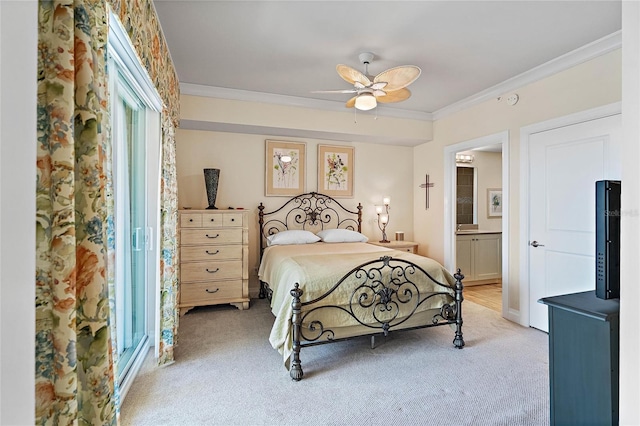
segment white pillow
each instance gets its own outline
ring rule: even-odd
[[[303,230],[285,230],[287,231],[282,231],[267,237],[267,246],[280,245],[288,245],[303,244],[314,243],[320,241],[320,237],[316,236],[316,235],[309,231]]]
[[[346,242],[367,242],[368,238],[364,235],[358,232],[346,229],[328,229],[317,232],[317,236],[321,238],[323,242],[331,243]]]

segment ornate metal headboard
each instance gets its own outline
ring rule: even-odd
[[[314,192],[310,192],[293,197],[278,209],[271,212],[264,212],[265,206],[260,202],[259,208],[260,242],[260,259],[266,244],[266,238],[281,231],[288,230],[309,230],[314,233],[321,230],[337,228],[355,230],[361,233],[362,213],[362,204],[358,204],[357,211],[348,210],[332,197]]]

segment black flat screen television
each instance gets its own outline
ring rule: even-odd
[[[620,230],[621,208],[621,182],[613,180],[596,181],[596,297],[603,299],[615,299],[620,297]]]

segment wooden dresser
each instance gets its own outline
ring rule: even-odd
[[[179,306],[181,316],[195,306],[222,304],[231,304],[240,309],[249,309],[248,272],[248,220],[247,211],[231,210],[179,210],[180,234],[180,293]]]

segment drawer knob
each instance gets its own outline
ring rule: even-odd
[[[231,221],[234,222],[235,220],[235,218],[232,218]]]
[[[213,218],[211,218],[210,221],[213,222],[216,220]]]
[[[215,273],[219,271],[219,268],[217,268],[214,270],[209,270],[207,267],[206,270],[209,273]]]
[[[219,250],[214,251],[216,252],[211,252],[208,250],[206,250],[206,253],[210,255],[215,255],[219,253]]]
[[[193,222],[193,219],[189,219],[189,222]]]
[[[220,234],[216,234],[215,236],[211,236],[208,234],[206,234],[206,237],[209,238],[213,239],[218,238]]]
[[[211,294],[218,292],[219,290],[219,288],[216,288],[216,289],[212,291],[208,289],[206,289],[204,290],[208,293],[213,293]]]

